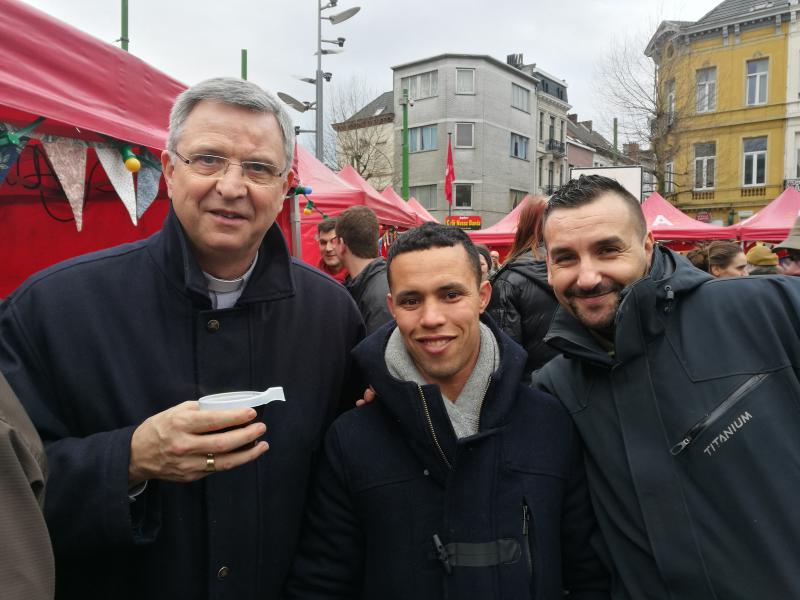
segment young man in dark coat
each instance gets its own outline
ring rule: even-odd
[[[562,353],[537,373],[537,384],[560,399],[570,412],[584,442],[589,483],[604,544],[602,553],[615,567],[613,597],[623,599],[738,600],[800,598],[800,513],[797,509],[800,482],[800,280],[785,276],[714,279],[674,252],[654,244],[637,200],[614,180],[599,176],[584,176],[567,184],[549,200],[544,229],[550,280],[560,305],[547,340]]]
[[[386,298],[389,291],[386,273],[386,262],[379,252],[379,224],[375,213],[367,206],[352,206],[337,217],[336,231],[338,243],[335,247],[336,252],[349,274],[344,283],[356,301],[365,323],[367,334],[371,333],[385,323],[391,321],[392,317],[386,305]]]
[[[359,313],[346,290],[315,269],[291,258],[275,220],[291,182],[287,177],[293,153],[293,125],[278,100],[251,82],[226,78],[204,81],[180,94],[170,115],[170,136],[161,161],[172,205],[162,230],[148,239],[69,260],[32,277],[0,307],[0,368],[24,404],[46,445],[50,469],[45,512],[56,552],[57,596],[61,599],[275,599],[289,567],[301,521],[311,467],[324,431],[337,413],[349,367],[349,352],[364,332]],[[264,389],[282,385],[287,401],[267,405],[259,419],[251,408],[215,412],[199,410],[196,397],[221,392]]]
[[[378,400],[341,416],[330,430],[287,595],[291,598],[361,598],[404,599],[469,598],[560,599],[565,588],[575,599],[608,598],[606,575],[592,548],[595,524],[588,498],[578,440],[566,413],[554,399],[521,383],[526,353],[488,320],[479,319],[491,296],[489,282],[482,282],[478,254],[464,231],[430,222],[401,236],[389,250],[390,308],[397,322],[380,328],[353,351],[357,363],[377,392]]]

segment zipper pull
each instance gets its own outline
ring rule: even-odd
[[[673,456],[677,456],[679,454],[687,447],[691,444],[693,438],[691,436],[687,436],[682,440],[671,448],[670,451]]]
[[[671,311],[674,300],[675,294],[670,285],[667,285],[663,288],[666,293],[666,301],[663,309],[665,313],[669,313]]]
[[[530,512],[527,503],[523,500],[522,506],[523,524],[522,532],[523,536],[527,536],[529,530]]]
[[[432,538],[434,547],[438,560],[441,562],[446,574],[448,575],[452,574],[452,567],[449,562],[449,556],[447,550],[439,538],[438,534],[434,534]]]

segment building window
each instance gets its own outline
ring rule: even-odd
[[[436,96],[438,95],[438,71],[435,70],[407,77],[401,79],[401,89],[407,89],[409,92],[409,98],[415,100]]]
[[[456,94],[475,94],[475,89],[474,81],[475,73],[475,69],[457,68],[456,71]]]
[[[544,112],[540,112],[539,115],[539,140],[541,141],[543,140],[544,126]]]
[[[549,139],[555,139],[555,118],[554,116],[550,116],[549,135]]]
[[[543,169],[544,159],[539,157],[538,162],[538,176],[537,180],[539,184],[539,187],[543,187]]]
[[[465,184],[455,183],[455,208],[472,208],[472,184]]]
[[[409,135],[409,152],[415,152],[433,150],[437,149],[437,125],[426,126],[410,128],[408,131]]]
[[[711,67],[698,70],[696,73],[696,110],[698,113],[715,111],[716,107],[716,67]]]
[[[744,139],[744,174],[743,185],[748,186],[765,185],[767,145],[767,137]]]
[[[670,126],[674,122],[675,118],[676,97],[675,94],[675,82],[676,81],[672,80],[667,83],[667,101],[666,105],[667,113],[667,122]]]
[[[747,61],[747,105],[756,105],[766,103],[767,99],[768,69],[768,59],[760,59],[756,60]]]
[[[714,187],[715,171],[715,160],[716,146],[714,142],[708,143],[695,144],[695,168],[694,189],[698,190],[703,189],[709,189]]]
[[[511,103],[512,107],[528,112],[530,111],[529,100],[530,93],[528,89],[525,88],[512,83],[512,101]]]
[[[563,165],[559,165],[558,170],[558,176],[559,186],[563,186]]]
[[[554,180],[554,163],[553,161],[549,161],[548,168],[548,186],[551,190],[550,194],[551,193],[552,193],[553,184]]]
[[[527,196],[527,192],[521,190],[511,189],[509,190],[510,204],[510,210],[516,208],[523,199]]]
[[[796,149],[796,178],[800,178],[800,149]]]
[[[565,135],[565,121],[561,119],[560,124],[560,140],[563,144],[564,141]]]
[[[437,186],[435,185],[414,186],[409,188],[409,197],[415,198],[425,209],[437,209]]]
[[[528,148],[529,138],[524,136],[512,133],[511,136],[511,146],[510,153],[512,157],[528,160]]]
[[[674,163],[670,162],[665,165],[664,179],[665,183],[664,187],[665,193],[674,193],[675,189],[674,184]]]
[[[474,148],[474,123],[456,123],[455,128],[455,147],[460,148]]]

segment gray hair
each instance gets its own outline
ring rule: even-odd
[[[200,101],[212,101],[232,105],[275,116],[282,132],[286,173],[290,169],[293,157],[295,136],[293,123],[280,101],[269,92],[251,82],[236,78],[220,77],[206,80],[187,89],[178,96],[170,112],[169,131],[167,142],[167,149],[172,155],[176,152],[179,139],[188,116]]]

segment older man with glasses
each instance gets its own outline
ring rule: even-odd
[[[349,352],[364,333],[361,318],[347,291],[314,269],[292,259],[275,221],[292,181],[289,175],[294,140],[292,123],[277,99],[257,86],[238,79],[212,79],[190,88],[178,97],[170,115],[170,134],[161,162],[172,206],[162,230],[151,238],[67,261],[32,277],[3,304],[0,313],[0,368],[30,414],[46,446],[51,474],[45,511],[56,554],[58,597],[87,599],[276,598],[292,558],[313,460],[322,435],[342,404],[350,365]],[[264,389],[283,386],[286,402],[271,404],[258,413],[250,407],[216,412],[200,410],[196,398],[213,393]]]

